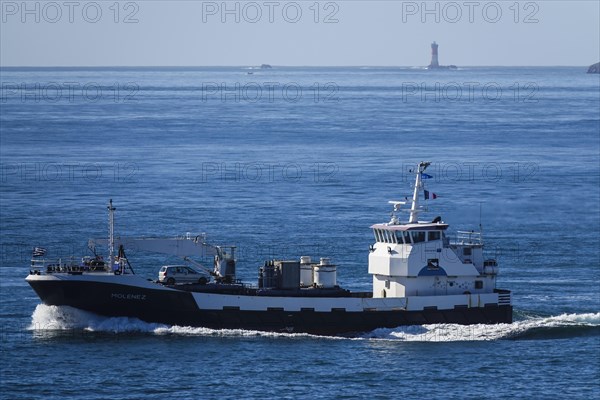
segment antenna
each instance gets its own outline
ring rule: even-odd
[[[479,222],[480,236],[483,237],[482,220],[482,202],[479,202],[480,207],[479,208]]]

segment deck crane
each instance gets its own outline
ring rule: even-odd
[[[127,249],[130,251],[144,251],[172,255],[179,257],[189,262],[202,269],[214,277],[217,282],[229,283],[235,281],[235,268],[236,264],[235,253],[236,246],[219,246],[206,243],[206,234],[194,235],[190,233],[186,233],[186,235],[169,238],[145,237],[114,237],[111,244],[111,239],[89,239],[88,246],[96,255],[96,246],[108,246],[112,245]],[[206,257],[213,256],[214,262],[214,266],[213,270],[208,269],[192,259],[191,257]]]

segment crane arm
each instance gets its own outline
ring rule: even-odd
[[[223,256],[220,247],[208,244],[204,242],[202,237],[196,236],[195,238],[187,237],[163,238],[129,237],[118,237],[114,239],[115,245],[118,246],[123,245],[130,253],[138,251],[159,253],[172,255],[180,257],[190,257]],[[108,239],[90,239],[88,242],[88,247],[95,252],[96,246],[108,246]]]

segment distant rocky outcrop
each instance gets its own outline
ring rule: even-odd
[[[600,62],[595,64],[594,64],[590,66],[587,72],[588,73],[593,73],[600,74]]]
[[[429,69],[449,69],[454,70],[458,69],[456,65],[430,65],[426,68]]]

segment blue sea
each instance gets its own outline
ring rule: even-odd
[[[0,397],[7,399],[170,399],[275,398],[372,399],[598,398],[600,391],[600,76],[585,74],[586,67],[509,68],[479,67],[432,71],[416,68],[383,68],[217,67],[207,68],[1,68],[0,131],[0,237],[2,276],[0,280]],[[167,236],[206,233],[209,243],[237,245],[238,277],[254,284],[260,264],[271,258],[331,257],[338,267],[338,284],[353,290],[370,290],[371,279],[367,272],[368,249],[373,240],[369,225],[390,220],[388,200],[402,200],[413,191],[410,170],[420,161],[431,161],[427,189],[438,196],[425,204],[424,220],[440,215],[452,231],[482,228],[488,256],[497,258],[500,268],[498,287],[513,291],[514,323],[497,325],[430,325],[377,330],[344,338],[158,325],[127,318],[106,318],[74,309],[44,306],[26,283],[32,247],[43,246],[52,258],[87,255],[87,238],[104,238],[108,235],[106,206],[110,198],[116,207],[116,232],[124,236]],[[128,253],[135,272],[156,280],[160,265],[182,262],[169,255]]]

